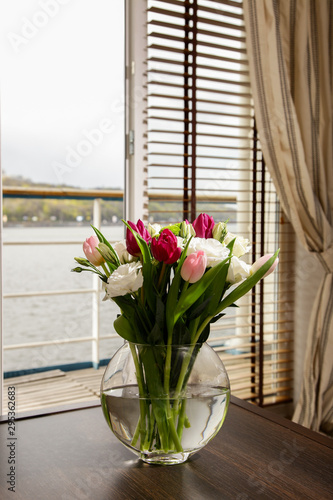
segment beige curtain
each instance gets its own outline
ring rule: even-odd
[[[294,420],[307,427],[329,433],[333,432],[333,221],[332,98],[333,64],[333,0],[243,0],[251,83],[258,130],[266,163],[272,176],[284,210],[292,224],[299,239],[305,248],[316,255],[324,268],[325,276],[314,301],[308,334],[304,376],[300,399],[296,407]]]

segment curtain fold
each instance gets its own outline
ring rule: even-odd
[[[258,131],[265,160],[276,187],[283,208],[303,246],[317,256],[325,271],[325,275],[314,302],[308,333],[303,385],[293,419],[303,425],[318,431],[333,432],[333,274],[333,213],[333,140],[332,104],[333,60],[333,1],[326,0],[243,0],[244,14],[251,83]]]

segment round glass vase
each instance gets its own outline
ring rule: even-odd
[[[101,400],[104,416],[114,435],[129,449],[147,463],[169,465],[182,463],[206,445],[217,433],[223,424],[228,408],[230,393],[230,386],[228,376],[220,357],[207,343],[181,346],[159,346],[143,345],[126,342],[110,360],[103,377],[101,387]]]

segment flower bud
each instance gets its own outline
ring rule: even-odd
[[[261,268],[273,255],[274,254],[267,254],[263,256],[261,256],[251,267],[250,272],[251,276],[253,274]],[[278,264],[279,260],[277,257],[274,262],[268,271],[267,271],[263,277],[264,278],[266,277],[274,271]]]
[[[184,238],[188,238],[193,235],[194,237],[196,233],[192,225],[186,220],[181,223],[180,230],[180,237]]]
[[[223,242],[227,234],[227,224],[224,222],[219,222],[214,225],[212,232],[212,237],[217,240],[221,243]]]
[[[209,239],[207,238],[212,238],[212,231],[215,223],[213,217],[210,216],[206,214],[200,214],[194,221],[192,224],[196,234],[196,237]]]
[[[151,251],[154,258],[159,261],[168,264],[172,264],[176,262],[179,258],[181,254],[181,249],[178,245],[178,241],[176,236],[168,229],[164,229],[160,234],[159,238],[153,238],[151,245]]]
[[[105,243],[101,242],[100,242],[98,246],[99,251],[102,257],[113,264],[118,264],[114,255],[111,251],[109,247]]]
[[[162,227],[161,225],[156,223],[152,224],[149,223],[148,226],[148,232],[151,236],[152,237],[158,236],[160,232]]]
[[[205,272],[207,265],[207,257],[204,251],[198,251],[187,256],[182,266],[180,274],[182,278],[190,283],[194,283],[201,279],[201,278]]]
[[[97,267],[104,263],[105,261],[101,254],[99,252],[96,247],[99,245],[99,239],[95,236],[91,236],[91,237],[86,239],[86,240],[83,244],[83,250],[86,256],[90,263]]]
[[[140,256],[141,252],[135,237],[131,231],[127,227],[126,236],[126,244],[128,253],[134,256]],[[129,226],[139,234],[147,243],[151,241],[151,237],[149,233],[141,220],[138,220],[136,226],[132,221],[128,221]]]

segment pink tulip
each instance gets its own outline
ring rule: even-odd
[[[198,281],[203,275],[206,269],[207,263],[207,257],[204,251],[198,251],[187,256],[185,260],[181,269],[181,276],[185,281],[189,281],[189,283],[194,283]]]
[[[177,237],[168,229],[164,229],[160,234],[159,238],[153,238],[151,245],[151,250],[154,258],[159,261],[168,264],[172,264],[176,262],[179,258],[181,254],[181,249],[178,245]]]
[[[128,253],[133,256],[140,256],[141,252],[136,240],[132,232],[127,228],[126,235],[126,245]],[[128,220],[128,223],[132,229],[134,229],[148,244],[151,240],[151,236],[148,231],[145,227],[143,222],[139,218],[136,225],[132,222]]]
[[[250,273],[251,275],[253,274],[261,268],[273,255],[274,254],[267,254],[265,255],[260,257],[251,267]],[[266,277],[274,271],[278,264],[279,260],[277,257],[274,262],[270,268],[263,277],[264,278]]]
[[[89,262],[95,266],[99,266],[103,264],[105,261],[101,254],[99,252],[96,247],[98,246],[99,242],[97,236],[91,236],[91,237],[86,239],[86,240],[83,244],[83,250],[87,259],[89,260]]]
[[[193,228],[194,228],[196,233],[196,237],[209,239],[207,238],[212,238],[212,231],[214,227],[215,223],[213,217],[206,214],[200,214],[195,220],[192,224]]]

